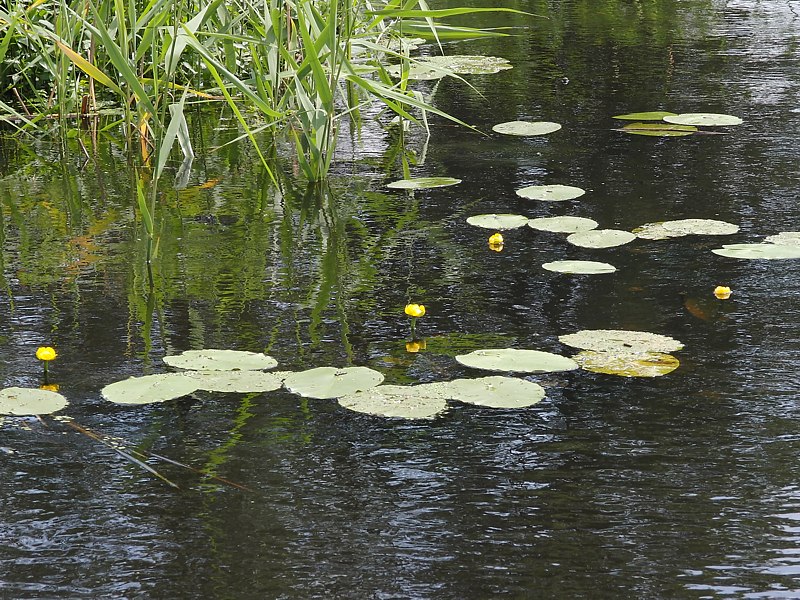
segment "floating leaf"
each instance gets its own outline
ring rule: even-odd
[[[525,408],[539,403],[545,396],[545,389],[538,384],[522,379],[503,376],[490,376],[476,379],[460,379],[436,384],[444,397],[466,403],[494,408]]]
[[[560,233],[573,233],[581,231],[586,231],[594,229],[598,226],[597,222],[588,218],[572,216],[558,216],[556,217],[545,217],[529,219],[527,223],[529,227],[539,230]]]
[[[516,194],[522,198],[547,201],[562,201],[574,199],[584,195],[586,191],[578,187],[556,184],[552,185],[535,185],[529,186],[516,190]]]
[[[655,123],[647,123],[637,122],[625,126],[617,131],[638,135],[664,137],[677,137],[691,135],[698,131],[696,127],[673,124]]]
[[[505,348],[507,349],[480,349],[464,355],[459,355],[455,357],[458,362],[469,367],[494,371],[539,373],[565,371],[576,369],[578,365],[569,358],[555,354],[541,351],[521,349]]]
[[[743,122],[741,118],[731,115],[712,113],[683,113],[672,116],[665,116],[663,120],[668,123],[690,126],[723,126],[738,125]]]
[[[731,258],[746,259],[764,259],[769,260],[792,259],[800,258],[800,246],[794,245],[767,243],[744,243],[742,244],[723,245],[721,249],[713,249],[712,252],[718,255]]]
[[[662,222],[662,226],[668,231],[678,235],[729,235],[737,233],[740,226],[720,220],[704,219],[683,219]]]
[[[788,246],[800,246],[800,232],[793,232],[783,232],[765,238],[765,242],[770,243]]]
[[[419,190],[451,186],[461,183],[462,180],[450,177],[421,177],[395,181],[387,184],[387,187],[393,189]]]
[[[603,262],[576,260],[562,260],[545,263],[541,266],[547,270],[561,273],[580,274],[603,274],[615,272],[616,268],[612,265]]]
[[[636,239],[636,235],[627,231],[611,229],[603,229],[599,230],[584,231],[571,234],[565,239],[570,243],[576,246],[588,248],[605,248],[623,245],[628,243]]]
[[[202,350],[189,350],[177,355],[165,356],[163,359],[166,364],[176,368],[204,371],[227,371],[272,369],[278,364],[275,359],[262,353],[258,353],[233,350],[204,349]]]
[[[636,228],[632,231],[638,238],[650,240],[658,240],[669,239],[675,237],[680,237],[682,234],[669,231],[663,226],[663,222],[659,222],[655,223],[648,223]]]
[[[284,373],[258,371],[254,370],[243,370],[239,371],[190,371],[181,374],[194,380],[198,390],[202,390],[214,392],[237,393],[267,392],[279,389],[282,385]]]
[[[680,364],[678,359],[670,354],[655,352],[636,353],[628,352],[606,352],[585,350],[572,357],[582,369],[593,372],[616,375],[627,377],[658,377],[674,371]]]
[[[439,389],[438,384],[422,384],[413,386],[382,385],[366,390],[353,393],[339,398],[338,402],[342,407],[358,412],[380,416],[410,419],[430,419],[443,412],[447,409],[447,404]]]
[[[322,399],[340,397],[377,386],[384,380],[384,376],[379,372],[363,366],[344,368],[320,367],[292,374],[285,379],[284,386],[292,392],[305,397]]]
[[[679,350],[684,347],[682,343],[672,338],[663,335],[647,332],[623,330],[583,330],[576,333],[559,336],[559,341],[569,346],[585,350],[616,353],[620,352],[635,353],[656,352],[667,353]]]
[[[552,122],[544,122],[511,121],[498,124],[492,127],[492,130],[501,134],[519,136],[539,136],[552,133],[561,129],[562,125]]]
[[[438,79],[451,74],[461,75],[472,74],[493,74],[513,67],[507,59],[491,56],[469,55],[453,55],[451,56],[432,56],[412,61],[409,67],[408,78],[412,80],[427,80]],[[401,75],[402,65],[392,65],[385,70],[392,76],[398,79]]]
[[[133,377],[107,385],[101,391],[102,396],[108,401],[119,404],[145,404],[161,402],[182,397],[195,392],[198,388],[198,384],[195,380],[183,373],[167,373],[137,377]]]
[[[675,116],[676,113],[665,111],[651,111],[647,112],[630,113],[621,115],[617,115],[611,118],[622,120],[645,121],[651,120],[654,121],[660,121],[667,116]]]
[[[0,390],[0,415],[13,415],[17,416],[30,415],[42,415],[51,414],[65,408],[68,404],[66,398],[57,392],[35,388],[11,387]]]
[[[521,227],[528,223],[528,218],[524,216],[515,214],[481,214],[467,218],[467,223],[471,225],[483,228],[497,230],[502,230],[513,229]]]

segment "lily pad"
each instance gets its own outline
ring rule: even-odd
[[[583,369],[593,372],[629,377],[656,377],[668,374],[678,368],[680,364],[679,360],[671,354],[655,352],[636,353],[628,352],[609,352],[585,350],[572,357]]]
[[[574,274],[603,274],[615,272],[617,269],[612,265],[604,262],[577,260],[562,260],[545,263],[541,266],[545,269],[554,272]]]
[[[204,371],[227,371],[272,369],[278,364],[275,359],[262,353],[258,353],[233,350],[204,349],[202,350],[189,350],[177,355],[166,356],[162,359],[167,365],[177,368]]]
[[[11,387],[0,390],[0,415],[12,415],[16,416],[31,415],[42,415],[51,414],[65,408],[68,404],[67,398],[56,392],[35,388]]]
[[[672,338],[663,335],[647,332],[624,330],[583,330],[575,333],[560,336],[558,340],[569,346],[585,350],[616,353],[639,353],[654,352],[669,353],[679,350],[684,347],[682,343]]]
[[[800,232],[793,232],[783,232],[765,238],[765,242],[770,243],[789,246],[800,246]]]
[[[661,224],[667,231],[672,232],[678,235],[730,235],[739,232],[739,226],[734,224],[719,220],[690,218],[686,219],[666,221]]]
[[[732,115],[712,113],[683,113],[672,116],[665,116],[663,120],[668,123],[690,126],[724,126],[739,125],[744,121],[740,118]]]
[[[618,246],[626,244],[636,239],[636,235],[627,231],[611,229],[603,229],[599,230],[584,231],[571,234],[565,239],[570,243],[576,246],[588,248],[605,248]]]
[[[524,216],[516,214],[482,214],[472,216],[466,219],[468,224],[483,228],[497,230],[505,230],[518,228],[528,224],[528,218]]]
[[[560,201],[571,200],[582,196],[587,192],[579,187],[557,184],[551,185],[535,185],[529,186],[516,190],[516,194],[522,198],[547,201]]]
[[[357,412],[386,417],[395,417],[409,419],[430,419],[447,410],[447,403],[437,384],[422,384],[414,386],[382,385],[343,396],[338,399],[338,403],[343,407]]]
[[[442,394],[446,398],[471,404],[494,408],[525,408],[539,403],[545,396],[545,391],[543,387],[536,383],[512,377],[500,376],[490,376],[482,378],[466,379],[459,379],[438,384]]]
[[[284,385],[288,390],[301,396],[320,399],[341,397],[378,386],[384,380],[384,376],[379,372],[367,367],[358,366],[349,368],[320,367],[293,374],[285,378]]]
[[[189,371],[181,374],[195,381],[197,389],[214,392],[237,393],[267,392],[277,390],[283,385],[283,375],[275,372],[267,372],[252,370],[243,370],[241,371]]]
[[[184,373],[167,373],[137,377],[133,377],[107,385],[101,391],[102,396],[108,401],[118,404],[147,404],[167,401],[185,396],[194,392],[199,389],[198,382]]]
[[[657,222],[655,223],[648,223],[636,228],[632,231],[638,238],[650,240],[661,240],[679,237],[683,235],[678,233],[669,231],[663,226],[663,222]]]
[[[675,116],[676,113],[665,111],[647,111],[643,112],[631,113],[613,116],[612,118],[620,120],[646,121],[650,120],[655,121],[660,121],[667,116]]]
[[[547,352],[523,349],[507,348],[503,349],[480,349],[464,355],[456,355],[456,360],[463,365],[474,368],[493,371],[539,373],[566,371],[577,369],[578,365],[572,360],[563,356]]]
[[[414,80],[429,80],[438,79],[451,74],[461,75],[472,74],[493,74],[513,67],[507,59],[492,56],[470,55],[452,55],[450,56],[431,56],[410,62],[408,78]],[[392,77],[399,78],[401,75],[402,65],[392,65],[386,69]]]
[[[539,122],[517,121],[511,121],[498,124],[492,127],[493,132],[507,135],[522,136],[538,136],[550,134],[561,129],[561,125],[557,123],[543,121]]]
[[[647,123],[638,122],[626,125],[623,128],[615,130],[631,134],[660,137],[680,137],[694,134],[699,130],[695,127],[682,125],[659,123]]]
[[[450,186],[459,184],[463,180],[450,177],[421,177],[395,181],[387,184],[387,187],[393,189],[419,190]]]
[[[800,258],[800,246],[784,244],[764,243],[743,243],[741,244],[724,245],[719,249],[713,249],[712,252],[718,255],[731,258],[746,259],[764,259],[769,260],[796,259]]]
[[[556,217],[545,217],[529,219],[527,225],[534,229],[558,233],[575,233],[575,232],[592,230],[598,227],[598,223],[591,219],[582,217],[570,216],[560,216]]]

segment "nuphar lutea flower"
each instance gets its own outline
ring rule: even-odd
[[[54,360],[57,356],[55,349],[51,347],[39,347],[36,352],[36,358],[43,361],[49,361]]]
[[[414,318],[421,317],[425,315],[425,309],[424,305],[418,304],[408,304],[405,308],[405,314]]]
[[[426,340],[414,340],[406,343],[406,351],[410,353],[417,353],[421,350],[426,349]]]
[[[730,287],[724,286],[717,286],[714,290],[714,295],[719,299],[727,299],[730,297],[732,292]]]

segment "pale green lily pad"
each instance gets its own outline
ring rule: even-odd
[[[682,125],[659,123],[646,123],[639,122],[626,125],[623,128],[615,130],[631,134],[660,137],[680,137],[694,134],[699,130],[695,127]]]
[[[570,243],[576,246],[587,248],[605,248],[618,246],[626,244],[636,239],[636,235],[627,231],[611,229],[603,229],[599,230],[584,231],[571,234],[565,239]]]
[[[660,121],[667,116],[675,116],[676,113],[665,111],[647,111],[645,112],[631,113],[613,116],[612,118],[620,120],[647,121]]]
[[[612,265],[607,263],[595,261],[573,260],[563,260],[545,263],[541,266],[546,270],[555,272],[573,274],[603,274],[615,272],[617,269]]]
[[[175,368],[203,371],[227,371],[272,369],[278,364],[275,359],[262,353],[258,353],[234,350],[204,349],[202,350],[189,350],[177,355],[166,356],[162,359],[166,364]]]
[[[291,374],[284,381],[284,386],[290,391],[305,397],[321,399],[341,397],[378,386],[384,380],[384,376],[379,372],[363,366],[345,368],[321,367]]]
[[[493,371],[539,373],[566,371],[577,369],[578,365],[572,360],[563,356],[547,352],[522,349],[506,348],[504,349],[485,349],[477,350],[465,355],[459,355],[455,357],[458,362],[468,367]]]
[[[582,196],[587,192],[579,187],[557,184],[551,185],[535,185],[529,186],[516,190],[516,194],[522,198],[546,201],[562,201],[571,200]]]
[[[741,244],[724,245],[719,249],[713,249],[712,252],[718,255],[731,258],[746,259],[764,259],[769,260],[796,259],[800,258],[800,246],[769,243],[745,243]]]
[[[118,404],[146,404],[162,402],[182,397],[195,392],[199,387],[197,381],[182,373],[167,373],[137,377],[133,377],[107,385],[101,391],[102,396],[108,401]]]
[[[667,231],[672,232],[678,235],[730,235],[739,232],[739,226],[734,224],[719,220],[690,218],[677,220],[666,221],[661,224]]]
[[[765,242],[781,245],[790,246],[800,246],[800,232],[793,232],[782,232],[778,234],[769,236],[765,238]]]
[[[493,408],[525,408],[539,403],[545,396],[545,391],[543,387],[536,383],[512,377],[500,376],[489,376],[484,378],[466,379],[460,379],[436,384],[444,397],[466,403]]]
[[[636,353],[628,352],[606,352],[585,350],[572,357],[583,369],[592,372],[629,377],[656,377],[665,375],[677,369],[680,364],[679,360],[671,354],[655,352]]]
[[[459,75],[476,74],[493,74],[513,67],[507,59],[491,56],[469,55],[453,55],[451,56],[431,56],[412,61],[409,67],[408,78],[414,80],[429,80],[438,79],[451,74]],[[402,66],[398,64],[390,66],[386,70],[392,77],[400,78]]]
[[[68,403],[65,397],[58,393],[53,391],[35,388],[11,387],[0,390],[0,415],[11,415],[15,416],[52,414],[66,407]]]
[[[677,340],[663,335],[647,332],[624,330],[583,330],[575,333],[560,336],[558,340],[569,346],[585,350],[590,350],[600,352],[623,353],[640,353],[653,352],[668,353],[683,349],[683,344]]]
[[[557,123],[544,121],[540,122],[516,121],[511,121],[498,124],[492,127],[493,132],[507,135],[522,136],[538,136],[550,134],[561,129],[561,125]]]
[[[681,236],[682,235],[668,230],[663,226],[663,222],[658,222],[654,223],[648,223],[636,228],[632,231],[638,238],[650,240],[663,240]]]
[[[283,378],[280,373],[251,370],[242,370],[240,371],[188,371],[181,374],[194,380],[198,390],[229,393],[242,393],[265,392],[277,390],[282,386]]]
[[[502,230],[515,229],[523,226],[528,223],[528,218],[524,216],[516,214],[483,214],[471,216],[466,220],[468,224],[478,227],[495,230]]]
[[[343,407],[354,411],[373,415],[409,419],[431,419],[447,409],[447,403],[437,384],[421,384],[412,386],[382,385],[343,396],[338,399],[338,403]]]
[[[724,126],[739,125],[744,121],[740,118],[732,115],[712,113],[683,113],[677,115],[663,117],[665,122],[681,125],[690,126]]]
[[[387,187],[393,189],[419,190],[450,186],[459,184],[463,180],[450,177],[421,177],[395,181],[387,184]]]
[[[529,219],[527,225],[534,229],[558,233],[575,233],[575,232],[592,230],[598,227],[598,223],[591,219],[582,217],[570,216],[559,216],[555,217],[545,217]]]

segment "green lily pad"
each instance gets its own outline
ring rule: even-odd
[[[469,217],[466,221],[469,224],[478,227],[495,230],[505,230],[518,228],[528,224],[528,218],[524,216],[515,214],[482,214]]]
[[[594,229],[599,226],[597,222],[588,218],[572,216],[559,216],[555,217],[545,217],[529,219],[527,225],[534,229],[558,233],[573,233],[581,231],[586,231]]]
[[[593,372],[629,377],[656,377],[665,375],[677,369],[680,364],[679,360],[671,354],[655,352],[634,353],[630,352],[606,352],[585,350],[572,357],[582,369]]]
[[[587,248],[605,248],[618,246],[626,244],[636,239],[636,235],[627,231],[611,229],[596,230],[584,231],[571,234],[565,239],[570,243],[576,246]]]
[[[562,125],[552,122],[544,122],[511,121],[498,124],[492,127],[493,132],[507,135],[522,136],[538,136],[550,134],[561,129]]]
[[[661,224],[668,231],[680,235],[730,235],[739,232],[739,226],[734,224],[719,220],[705,219],[693,219],[685,219],[666,221]]]
[[[765,238],[765,242],[770,243],[788,246],[800,246],[800,232],[793,232],[783,232]]]
[[[275,359],[262,353],[258,353],[233,350],[204,349],[202,350],[189,350],[177,355],[165,356],[163,359],[166,364],[175,368],[203,371],[227,371],[272,369],[278,364]]]
[[[56,392],[35,388],[11,387],[0,390],[0,415],[12,415],[16,416],[33,415],[45,415],[54,413],[66,407],[68,403],[65,397]]]
[[[649,120],[654,121],[660,121],[667,116],[675,116],[676,113],[665,111],[647,111],[645,112],[631,113],[613,116],[612,118],[620,120],[647,121]]]
[[[663,335],[647,332],[624,330],[583,330],[575,333],[560,336],[558,340],[569,346],[585,350],[590,350],[600,352],[623,353],[641,353],[651,352],[670,353],[684,348],[682,343],[672,338]]]
[[[387,187],[393,189],[419,190],[450,186],[459,184],[463,180],[450,177],[421,177],[395,181],[387,184]]]
[[[792,259],[800,258],[800,247],[796,245],[765,243],[744,243],[740,244],[725,245],[721,248],[712,250],[712,252],[718,255],[731,258],[746,259],[752,259],[756,260],[761,259],[771,260]]]
[[[167,373],[137,377],[133,377],[107,385],[101,391],[102,396],[108,401],[118,404],[147,404],[167,401],[185,396],[194,392],[198,389],[197,381],[183,373]]]
[[[577,260],[562,260],[545,263],[541,266],[545,269],[554,272],[574,274],[603,274],[615,272],[617,270],[614,266],[604,262]]]
[[[181,374],[192,379],[195,383],[198,390],[229,393],[246,393],[274,391],[280,388],[283,382],[283,375],[276,372],[267,372],[252,370],[243,370],[241,371],[188,371]]]
[[[476,74],[493,74],[513,67],[507,59],[491,56],[469,55],[453,55],[451,56],[431,56],[410,62],[408,78],[414,80],[429,80],[438,79],[451,74],[459,75]],[[401,75],[402,65],[391,65],[386,70],[392,77],[399,78]]]
[[[663,226],[663,222],[657,222],[655,223],[647,223],[632,230],[632,233],[641,239],[654,240],[661,240],[679,237],[683,235],[678,233],[669,231]]]
[[[725,126],[738,125],[743,122],[741,118],[732,115],[712,113],[684,113],[676,115],[663,117],[664,122],[688,126]]]
[[[437,384],[421,384],[412,386],[382,385],[343,396],[338,399],[338,403],[343,407],[354,411],[379,416],[409,419],[431,419],[447,409],[447,403]]]
[[[539,403],[545,396],[545,391],[543,387],[536,383],[512,377],[500,376],[491,376],[475,379],[459,379],[433,385],[438,385],[442,395],[447,398],[470,404],[494,408],[525,408]]]
[[[547,201],[560,201],[571,200],[582,196],[586,193],[583,189],[573,186],[555,184],[553,185],[535,185],[529,186],[516,190],[516,194],[522,198]]]
[[[533,350],[506,348],[504,349],[480,349],[464,355],[459,355],[455,357],[458,362],[466,366],[474,368],[493,371],[539,373],[566,371],[575,369],[579,366],[572,360],[563,356],[547,352]]]
[[[290,391],[305,397],[323,399],[341,397],[378,386],[384,380],[384,376],[379,372],[363,366],[344,368],[320,367],[293,374],[287,377],[284,382],[284,386]]]
[[[683,125],[659,123],[647,123],[638,122],[626,125],[623,128],[615,130],[631,134],[660,137],[680,137],[694,134],[698,131],[696,127]]]

